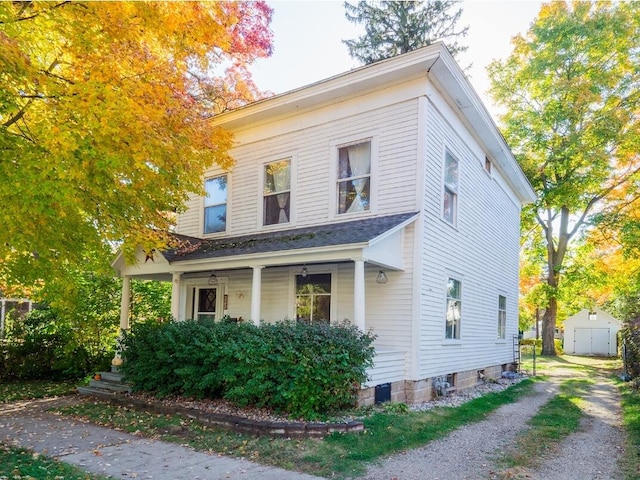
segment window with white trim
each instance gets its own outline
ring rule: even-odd
[[[460,339],[461,308],[461,282],[455,279],[449,278],[447,284],[446,316],[445,337],[447,339]]]
[[[306,323],[330,323],[331,311],[331,273],[317,274],[296,275],[296,321]]]
[[[270,225],[286,223],[290,223],[291,179],[291,159],[285,159],[265,164],[264,169],[263,202],[263,225]]]
[[[506,339],[506,297],[499,294],[498,299],[498,339]]]
[[[443,219],[449,223],[455,226],[457,215],[458,188],[459,184],[459,167],[458,160],[455,158],[447,151],[445,155],[445,168],[444,179],[443,202]]]
[[[207,234],[226,231],[227,201],[227,175],[210,178],[205,180],[205,189],[206,195],[204,201],[204,233]]]
[[[371,141],[363,142],[338,148],[337,191],[337,213],[340,214],[361,212],[370,210],[371,178]]]

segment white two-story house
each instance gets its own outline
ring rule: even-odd
[[[172,282],[172,314],[177,319],[229,317],[247,322],[274,322],[288,318],[308,322],[349,322],[375,335],[376,360],[360,398],[364,405],[387,395],[396,401],[417,402],[431,398],[435,386],[444,381],[459,389],[475,384],[481,376],[496,377],[514,361],[513,337],[517,335],[519,227],[521,205],[535,200],[535,194],[480,99],[444,45],[438,44],[360,68],[217,116],[212,125],[233,131],[236,143],[231,152],[236,164],[228,171],[213,166],[202,179],[207,195],[190,197],[187,211],[179,216],[176,230],[184,244],[178,249],[148,255],[141,251],[136,264],[129,265],[119,256],[113,265],[124,278],[122,327],[128,327],[128,287],[130,278],[150,278]]]

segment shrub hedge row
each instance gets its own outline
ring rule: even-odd
[[[621,338],[625,347],[624,352],[623,351],[626,371],[627,374],[634,378],[640,377],[640,323],[637,321],[622,328],[620,332]]]
[[[358,387],[367,379],[365,371],[372,363],[374,353],[372,336],[347,325],[310,325],[287,322],[260,325],[220,322],[176,321],[163,324],[143,324],[132,327],[131,333],[124,335],[122,356],[125,361],[121,369],[127,380],[133,384],[134,391],[147,391],[159,396],[177,395],[200,398],[224,398],[240,406],[268,407],[298,417],[313,419],[324,413],[355,404]]]
[[[107,368],[114,353],[100,349],[90,349],[78,340],[72,327],[62,321],[51,309],[46,308],[32,311],[23,318],[7,318],[5,338],[0,341],[0,381],[32,380],[47,379],[52,380],[81,378],[88,372],[96,368]]]

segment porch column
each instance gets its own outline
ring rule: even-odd
[[[365,332],[365,287],[364,264],[364,259],[354,259],[354,274],[354,325],[358,327],[361,331]]]
[[[122,332],[130,328],[129,322],[130,308],[130,298],[131,280],[130,276],[125,275],[123,278],[121,300],[120,331],[116,344],[115,354],[112,360],[112,366],[118,368],[123,362],[121,355],[121,348],[120,343],[123,337]]]
[[[130,296],[131,280],[130,276],[125,275],[123,278],[121,302],[120,330],[128,330],[130,326],[129,324],[130,304]]]
[[[253,269],[251,303],[251,321],[256,325],[260,324],[261,297],[261,272],[264,266],[255,266],[251,268]]]
[[[182,273],[180,272],[172,272],[172,282],[171,305],[171,314],[174,320],[180,320],[180,281]]]

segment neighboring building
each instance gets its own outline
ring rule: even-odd
[[[622,322],[601,309],[595,308],[591,310],[584,309],[563,321],[564,329],[564,354],[605,356],[618,356],[618,333],[622,326]]]
[[[8,298],[0,297],[0,339],[4,338],[5,330],[8,316],[13,315],[19,318],[24,317],[35,306],[30,300],[22,298],[19,299],[15,298]]]
[[[211,125],[233,131],[236,143],[231,153],[237,163],[229,172],[213,166],[202,180],[208,197],[190,197],[187,211],[178,216],[177,231],[184,243],[182,248],[165,252],[139,252],[136,265],[126,265],[121,255],[113,265],[124,278],[122,326],[127,328],[129,279],[133,277],[173,281],[172,312],[176,319],[229,317],[258,322],[274,322],[288,318],[309,322],[350,322],[376,335],[376,356],[367,387],[382,385],[395,401],[418,402],[431,398],[435,383],[448,382],[458,389],[474,385],[480,376],[496,377],[514,361],[514,336],[517,344],[519,225],[521,205],[535,200],[535,194],[485,107],[444,45],[438,44],[382,61],[217,116]],[[361,403],[373,403],[373,388],[362,391]]]
[[[522,338],[527,339],[534,339],[538,338],[538,339],[542,338],[542,322],[541,319],[538,323],[538,329],[535,324],[528,330],[522,331]],[[564,331],[560,328],[556,327],[554,330],[554,338],[557,340],[563,340],[564,336]]]

